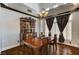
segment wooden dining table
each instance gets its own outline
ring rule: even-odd
[[[43,39],[37,38],[33,38],[31,39],[27,39],[23,41],[23,44],[27,46],[32,48],[33,55],[35,51],[36,54],[39,54],[40,50],[43,50],[41,49],[45,46],[48,46],[48,39],[44,38]],[[24,45],[24,47],[25,47],[25,46]]]

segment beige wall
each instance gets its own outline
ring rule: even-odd
[[[75,12],[74,14],[73,12],[72,21],[72,44],[73,44],[79,47],[79,12]]]
[[[1,14],[0,19],[0,30],[1,34],[0,37],[1,41],[0,39],[1,43],[0,46],[1,44],[1,50],[5,50],[16,46],[19,45],[19,42],[17,42],[20,38],[19,34],[20,36],[20,17],[26,17],[26,15],[21,14],[7,9],[1,8],[0,16]]]
[[[19,43],[18,41],[20,40],[20,17],[31,17],[17,12],[13,11],[3,8],[0,7],[0,50],[2,50],[2,51],[7,49],[12,48],[20,44]],[[37,33],[38,31],[37,26],[38,28],[38,23],[35,24],[37,24],[36,29]],[[35,19],[38,20],[35,18],[33,19]],[[37,22],[39,21],[35,21]],[[32,18],[33,18],[33,17],[32,16]]]

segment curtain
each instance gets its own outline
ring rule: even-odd
[[[50,17],[52,18],[47,18],[46,21],[49,32],[49,34],[47,35],[51,36],[51,29],[53,25],[54,17]]]
[[[57,17],[57,22],[60,32],[59,38],[59,42],[64,42],[65,40],[63,34],[64,29],[67,24],[69,17],[70,14],[66,14],[66,15],[57,16],[56,19]]]

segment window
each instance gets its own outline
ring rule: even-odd
[[[65,40],[68,40],[66,41],[70,42],[72,38],[72,15],[71,15],[67,24],[63,32],[63,33]],[[56,19],[55,17],[54,21],[51,31],[51,36],[53,39],[54,34],[57,34],[57,38],[59,38],[59,33],[60,33],[57,23]],[[48,28],[46,22],[45,23],[45,36],[48,36],[49,30],[48,32]]]

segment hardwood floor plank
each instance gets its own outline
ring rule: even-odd
[[[57,50],[55,48],[53,49],[53,45],[50,45],[51,48],[50,48],[50,50],[48,49],[48,47],[46,48],[46,47],[43,47],[43,49],[41,50],[39,55],[79,55],[79,48],[71,47],[71,46],[63,45],[63,44],[57,44]],[[27,47],[27,46],[25,47],[25,51],[23,47],[20,47],[20,46],[2,52],[1,54],[3,55],[34,55],[36,53],[36,51],[33,52],[31,48]],[[34,54],[33,53],[34,53]]]

